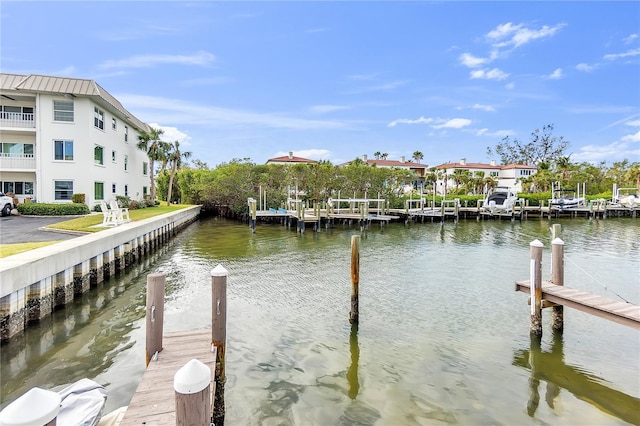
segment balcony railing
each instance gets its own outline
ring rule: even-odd
[[[35,113],[1,112],[0,115],[0,126],[4,127],[27,128],[35,128]]]
[[[0,153],[0,169],[4,171],[18,170],[36,170],[36,162],[34,154],[22,154],[4,153]]]

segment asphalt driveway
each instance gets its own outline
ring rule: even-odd
[[[78,237],[80,235],[63,232],[45,230],[39,229],[45,226],[70,219],[68,216],[39,216],[35,217],[31,216],[12,216],[0,217],[0,244],[6,244],[66,240]]]

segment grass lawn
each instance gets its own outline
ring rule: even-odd
[[[89,232],[91,233],[98,232],[111,228],[103,227],[93,227],[102,223],[103,219],[103,215],[99,213],[79,217],[47,226],[48,228],[72,231]],[[140,209],[130,210],[129,213],[131,221],[138,221],[182,209],[188,207],[192,206],[179,204],[170,206],[164,205]],[[59,242],[57,241],[51,241],[47,242],[29,243],[5,244],[0,245],[0,258]]]

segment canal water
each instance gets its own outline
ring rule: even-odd
[[[544,311],[542,341],[530,340],[528,295],[514,291],[514,280],[529,279],[529,243],[537,238],[544,244],[543,279],[550,279],[550,224],[560,222],[566,247],[565,285],[640,305],[640,224],[634,219],[584,220],[474,221],[373,225],[362,234],[359,227],[339,224],[335,228],[301,234],[282,226],[259,224],[254,234],[246,224],[214,218],[195,222],[154,255],[88,293],[1,347],[1,405],[5,405],[32,387],[55,388],[87,376],[108,387],[107,412],[128,403],[144,370],[145,285],[147,273],[166,273],[165,332],[189,330],[211,326],[210,271],[219,264],[228,270],[226,425],[353,425],[514,424],[595,425],[640,423],[640,334],[638,330],[565,308],[565,332],[561,337],[551,333],[549,309]],[[360,233],[360,327],[350,326],[350,239]]]

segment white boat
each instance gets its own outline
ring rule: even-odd
[[[556,208],[560,210],[568,209],[580,207],[585,205],[585,198],[583,197],[576,196],[576,191],[571,189],[555,189],[552,194],[553,198],[550,200],[550,206]]]
[[[636,188],[617,188],[615,194],[612,204],[630,209],[640,208],[640,196],[638,193]]]
[[[498,187],[492,188],[488,191],[487,196],[483,201],[481,209],[489,212],[493,214],[510,212],[518,200],[517,195],[514,191],[507,187],[501,186],[496,186]]]

